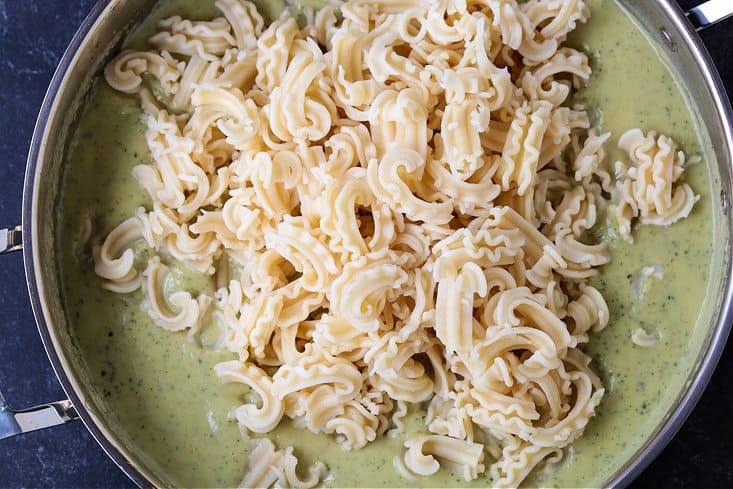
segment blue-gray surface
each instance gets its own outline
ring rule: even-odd
[[[37,112],[54,69],[73,33],[93,4],[95,0],[0,0],[0,228],[19,224],[25,160]],[[705,394],[685,425],[665,451],[635,483],[635,487],[733,487],[733,465],[729,455],[733,446],[733,424],[730,420],[729,407],[733,402],[729,371],[733,372],[733,346],[729,346]],[[77,422],[60,427],[0,441],[0,487],[133,487],[133,485],[104,453],[81,423]],[[13,406],[27,406],[63,398],[63,393],[49,365],[35,327],[25,288],[21,256],[0,256],[0,386]],[[733,94],[733,19],[727,23],[704,32],[703,36],[720,69],[729,92]],[[699,2],[679,0],[680,5],[688,8]]]

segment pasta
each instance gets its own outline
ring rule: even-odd
[[[572,92],[590,78],[587,55],[563,45],[568,33],[590,16],[584,1],[528,0],[412,1],[356,0],[310,13],[301,27],[287,10],[269,26],[247,0],[218,0],[223,17],[201,22],[174,17],[161,21],[148,51],[120,53],[104,70],[110,87],[140,97],[151,161],[132,172],[153,203],[117,226],[93,250],[95,270],[108,290],[123,294],[143,288],[143,308],[158,327],[195,336],[208,320],[218,323],[221,333],[213,347],[229,349],[233,357],[214,368],[221,382],[244,384],[256,395],[231,412],[244,432],[266,435],[287,418],[303,430],[330,435],[346,450],[356,450],[386,434],[404,432],[408,405],[427,405],[425,432],[410,435],[394,464],[405,477],[428,476],[445,467],[472,481],[486,472],[498,486],[517,486],[538,464],[559,462],[566,447],[581,435],[606,391],[579,347],[610,322],[609,307],[590,279],[610,258],[604,243],[594,242],[590,233],[610,198],[621,236],[631,241],[633,222],[666,226],[690,214],[697,197],[681,180],[686,157],[669,137],[635,129],[621,136],[619,146],[629,154],[629,164],[617,162],[615,182],[608,171],[604,146],[611,135],[596,133],[584,108],[566,106]],[[297,477],[292,446],[280,450],[267,437],[255,437],[243,487],[312,487],[325,476],[326,466],[314,464],[305,480]],[[218,290],[213,296],[172,290],[167,278],[173,262],[216,277]],[[639,329],[631,337],[637,345],[652,345],[657,338]],[[150,249],[144,261],[137,249]]]
[[[628,152],[631,163],[628,167],[622,163],[617,163],[617,172],[620,176],[617,185],[619,203],[616,210],[616,216],[621,234],[627,241],[633,241],[631,234],[632,221],[637,218],[644,224],[667,226],[689,215],[694,204],[698,200],[689,184],[677,182],[683,172],[686,159],[685,154],[677,149],[677,145],[668,137],[651,132],[645,135],[640,129],[634,129],[623,134],[619,140],[619,147]]]
[[[326,471],[322,463],[317,463],[310,467],[308,477],[301,480],[296,473],[297,459],[292,453],[292,449],[278,450],[271,440],[264,438],[256,441],[249,457],[247,475],[240,484],[241,488],[277,487],[291,487],[295,489],[304,489],[316,485]]]
[[[637,346],[642,347],[650,347],[656,345],[660,339],[659,335],[655,333],[650,333],[642,328],[637,328],[632,332],[631,339],[633,343]]]

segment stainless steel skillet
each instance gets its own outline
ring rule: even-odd
[[[70,400],[43,406],[23,412],[9,410],[0,396],[0,437],[61,423],[79,416],[110,456],[140,486],[160,485],[160,481],[108,430],[86,385],[86,376],[70,341],[67,321],[60,303],[53,246],[54,224],[51,219],[59,185],[59,174],[70,130],[90,79],[97,73],[128,25],[149,8],[153,2],[144,0],[108,1],[102,0],[93,10],[72,41],[52,81],[38,120],[29,156],[23,202],[23,228],[0,231],[0,250],[23,249],[27,280],[39,330],[53,366]],[[718,166],[713,172],[720,185],[719,201],[725,238],[729,237],[732,223],[728,214],[732,184],[730,167],[733,144],[731,112],[718,76],[698,38],[682,12],[670,1],[628,0],[626,6],[665,48],[665,54],[685,82],[690,98],[697,107],[702,125],[707,131],[707,149]],[[731,244],[727,241],[719,247],[726,254],[721,260],[717,320],[711,324],[705,346],[700,352],[696,368],[691,372],[688,385],[655,433],[607,485],[625,485],[644,468],[672,437],[689,413],[705,387],[724,345],[730,324],[731,288]],[[689,14],[689,21],[701,26],[724,17],[733,7],[729,0],[707,2]]]

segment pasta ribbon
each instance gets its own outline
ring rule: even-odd
[[[484,471],[483,458],[483,450],[481,444],[470,443],[450,437],[438,435],[427,435],[405,441],[406,451],[404,455],[404,463],[406,468],[415,474],[424,476],[436,473],[442,464],[450,469],[460,473],[466,481],[472,480]]]
[[[266,433],[272,430],[278,424],[284,413],[284,407],[282,401],[272,393],[273,382],[265,372],[253,365],[246,365],[236,361],[220,362],[215,367],[216,374],[225,384],[234,382],[248,385],[261,399],[261,408],[253,403],[243,404],[235,409],[234,414],[240,424],[247,429],[257,433]]]
[[[175,292],[167,296],[165,283],[168,276],[169,270],[167,266],[163,265],[158,257],[153,257],[149,262],[147,267],[143,274],[146,279],[144,286],[147,294],[143,307],[155,324],[164,329],[171,331],[178,331],[186,329],[199,327],[211,299],[203,294],[198,300],[194,300],[188,292],[181,291]],[[168,304],[179,310],[177,314]]]
[[[196,55],[208,61],[216,61],[235,45],[235,40],[231,33],[231,26],[225,18],[218,18],[211,21],[196,21],[184,20],[179,15],[159,21],[158,27],[162,29],[148,40],[159,50],[187,56]]]
[[[388,254],[383,256],[368,256],[350,263],[345,266],[341,275],[332,283],[329,295],[329,300],[334,313],[341,316],[357,329],[366,332],[375,332],[379,330],[381,325],[380,316],[388,299],[391,290],[399,288],[409,280],[406,273],[399,265],[399,261]]]
[[[110,86],[116,90],[126,93],[138,93],[142,84],[142,75],[147,73],[155,77],[168,95],[176,92],[185,64],[177,61],[168,53],[124,51],[105,67],[105,79]]]
[[[399,148],[388,151],[378,163],[376,159],[370,161],[367,171],[369,184],[373,192],[377,197],[402,213],[412,220],[428,222],[436,224],[444,224],[451,220],[452,203],[448,202],[428,202],[415,195],[410,185],[414,185],[422,179],[425,169],[425,160],[419,153],[411,149],[403,148]]]
[[[101,246],[97,245],[93,249],[93,254],[95,265],[94,270],[97,275],[106,280],[102,286],[109,290],[120,293],[132,292],[141,286],[140,276],[134,267],[135,257],[132,245],[145,237],[143,225],[139,218],[135,216],[124,221],[109,233]]]
[[[619,140],[619,147],[628,152],[632,165],[628,168],[619,163],[621,177],[617,182],[617,191],[620,196],[620,201],[616,209],[616,216],[621,234],[625,240],[632,242],[631,229],[632,221],[638,217],[642,223],[660,226],[667,226],[689,215],[695,203],[699,198],[694,193],[689,185],[678,181],[683,172],[686,158],[683,152],[677,150],[676,143],[664,135],[657,136],[653,131],[645,135],[637,128],[623,134]]]

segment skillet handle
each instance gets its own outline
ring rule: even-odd
[[[21,226],[17,226],[9,229],[0,229],[0,255],[3,254],[22,250],[22,230]]]
[[[18,410],[11,409],[0,390],[0,439],[2,439],[19,434],[54,426],[78,419],[78,415],[69,400],[63,400],[26,409]],[[8,229],[0,229],[0,255],[22,250],[22,233],[21,226]]]
[[[730,0],[709,0],[696,7],[689,10],[686,14],[688,18],[694,26],[697,32],[733,16],[733,2]]]
[[[32,408],[21,410],[13,410],[7,404],[1,392],[0,393],[0,440],[6,438],[19,434],[37,430],[54,426],[78,419],[78,416],[70,401],[66,400],[40,405]]]

